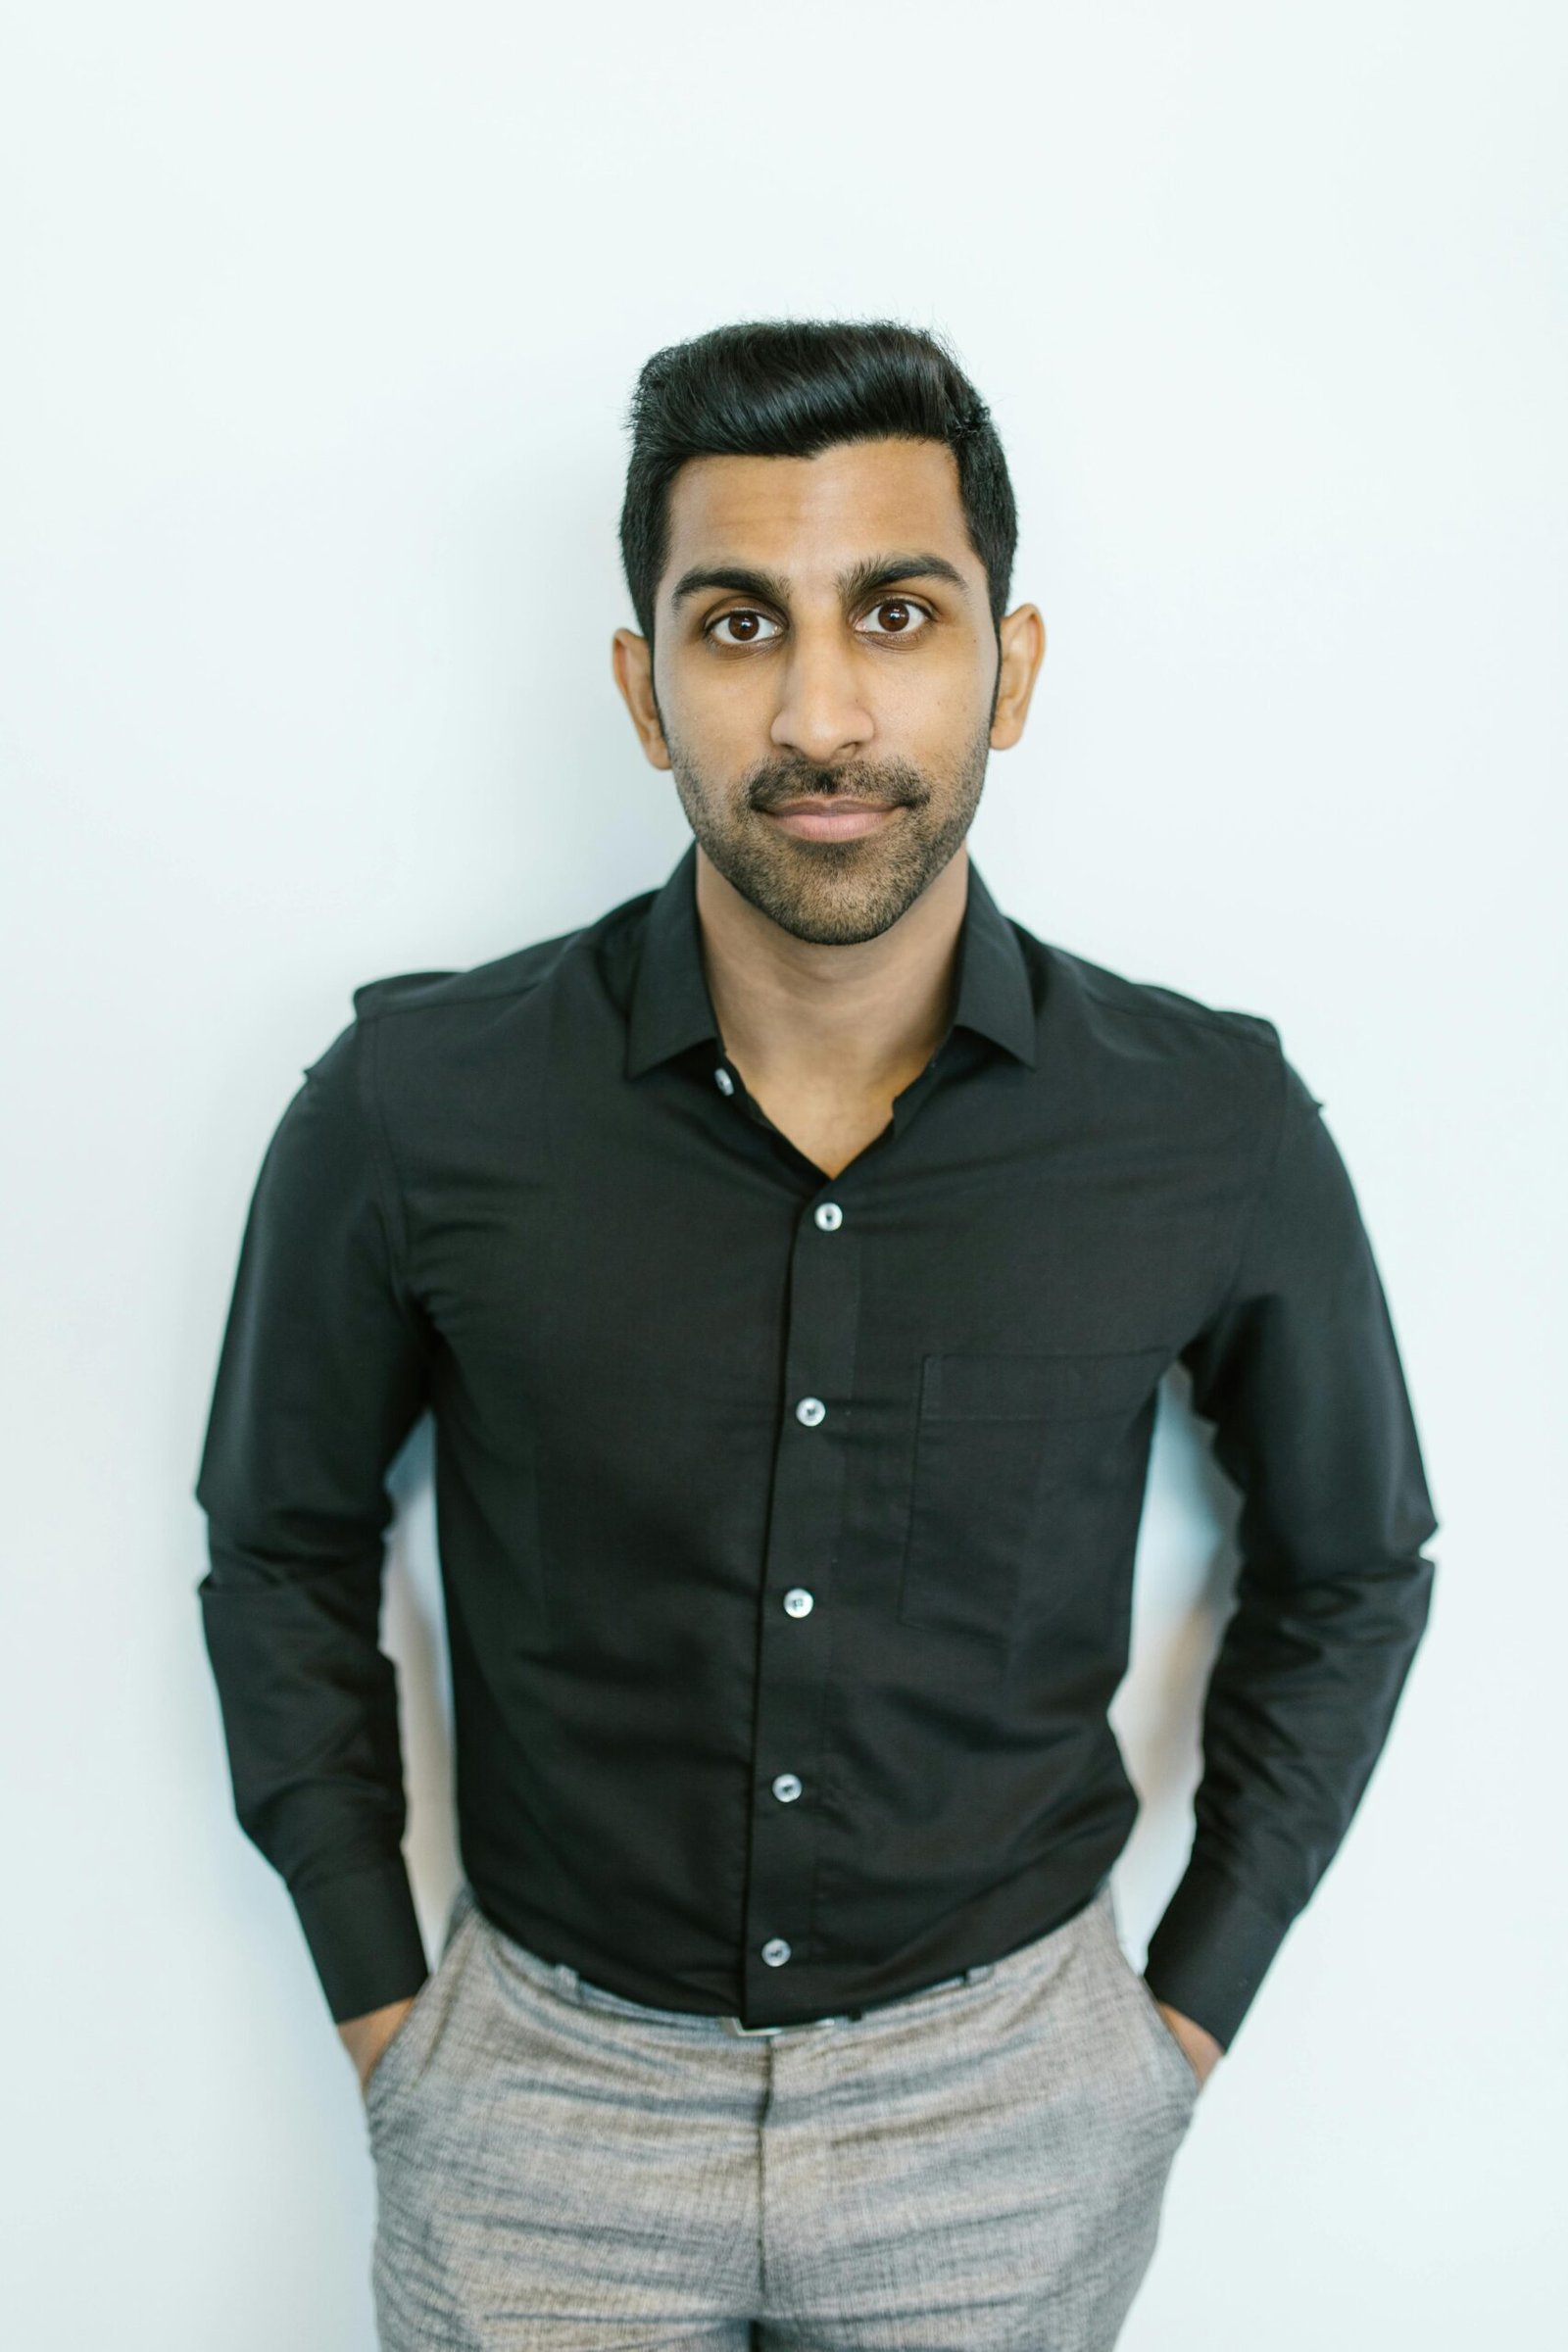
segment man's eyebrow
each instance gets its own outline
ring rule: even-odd
[[[951,584],[965,598],[969,593],[968,585],[952,562],[930,551],[865,558],[840,575],[837,585],[846,608],[857,604],[873,591],[918,577],[933,577]],[[788,604],[791,584],[785,576],[744,566],[698,566],[690,567],[677,581],[671,595],[672,607],[705,590],[724,590],[751,595],[780,608]]]
[[[963,597],[968,598],[968,586],[959,570],[945,558],[930,551],[867,559],[839,578],[840,593],[847,606],[858,604],[869,593],[916,577],[937,577],[956,588]]]
[[[761,601],[777,605],[787,602],[789,583],[782,577],[764,571],[733,566],[694,566],[681,575],[672,592],[671,604],[678,607],[684,599],[706,590],[728,590],[756,596]]]

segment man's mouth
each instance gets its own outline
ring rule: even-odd
[[[844,798],[818,798],[791,803],[762,812],[799,839],[835,840],[854,838],[872,832],[888,822],[901,804],[879,804]]]

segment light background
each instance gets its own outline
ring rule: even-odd
[[[1051,648],[1026,741],[993,764],[971,846],[1002,905],[1041,934],[1129,974],[1274,1017],[1348,1157],[1389,1290],[1442,1524],[1433,1623],[1358,1820],[1207,2090],[1177,2165],[1127,2352],[1460,2352],[1558,2342],[1565,2092],[1561,1773],[1565,596],[1564,19],[1553,5],[1350,4],[573,9],[279,0],[268,8],[10,6],[0,61],[0,490],[5,1031],[3,1743],[4,2308],[24,2352],[368,2352],[372,2182],[357,2093],[281,1886],[236,1830],[197,1611],[204,1526],[190,1494],[246,1202],[274,1120],[368,976],[487,959],[662,881],[688,839],[669,780],[643,765],[610,676],[625,397],[654,346],[735,316],[894,314],[949,332],[999,418],[1024,517],[1013,594],[1042,604]],[[1175,1393],[1164,1398],[1141,1555],[1136,1662],[1116,1712],[1147,1809],[1115,1881],[1135,1960],[1182,1865],[1200,1692],[1231,1571],[1232,1507]],[[415,1871],[432,1943],[453,1883],[426,1443],[400,1462],[388,1639],[403,1662]]]

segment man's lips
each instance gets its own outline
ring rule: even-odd
[[[876,830],[902,804],[871,804],[863,801],[820,799],[794,802],[763,812],[798,838],[828,840],[854,838]]]

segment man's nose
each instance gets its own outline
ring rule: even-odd
[[[875,723],[864,704],[861,679],[851,649],[844,645],[839,629],[797,634],[782,671],[782,697],[770,730],[772,743],[821,764],[861,751],[875,734]]]

